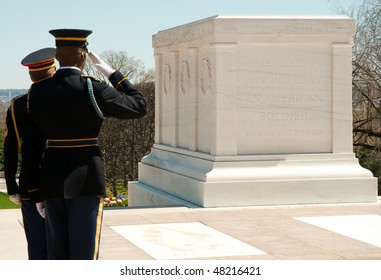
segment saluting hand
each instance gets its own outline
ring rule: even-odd
[[[95,66],[99,72],[100,72],[107,78],[109,78],[111,74],[115,72],[115,70],[111,68],[111,67],[98,56],[94,53],[90,51],[88,52],[89,56],[95,65]]]

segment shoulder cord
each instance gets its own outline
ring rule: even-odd
[[[16,136],[18,146],[18,150],[21,151],[21,139],[18,132],[18,129],[16,121],[15,113],[14,108],[14,104],[15,100],[12,100],[11,105],[11,112],[14,128]]]
[[[90,98],[92,104],[95,110],[99,116],[100,117],[103,119],[105,119],[105,118],[97,103],[94,95],[92,83],[90,78],[87,78],[87,85]]]

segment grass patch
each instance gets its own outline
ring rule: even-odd
[[[20,208],[20,205],[17,205],[10,201],[7,194],[2,192],[0,192],[0,209],[11,209]]]

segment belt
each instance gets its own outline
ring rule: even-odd
[[[47,148],[77,148],[93,146],[98,146],[98,142],[97,138],[88,138],[84,139],[59,139],[61,140],[55,139],[48,139],[47,142]]]

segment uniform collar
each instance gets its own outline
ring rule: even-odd
[[[77,70],[81,72],[81,71],[78,67],[72,66],[63,66],[61,67],[57,70],[71,69]]]

